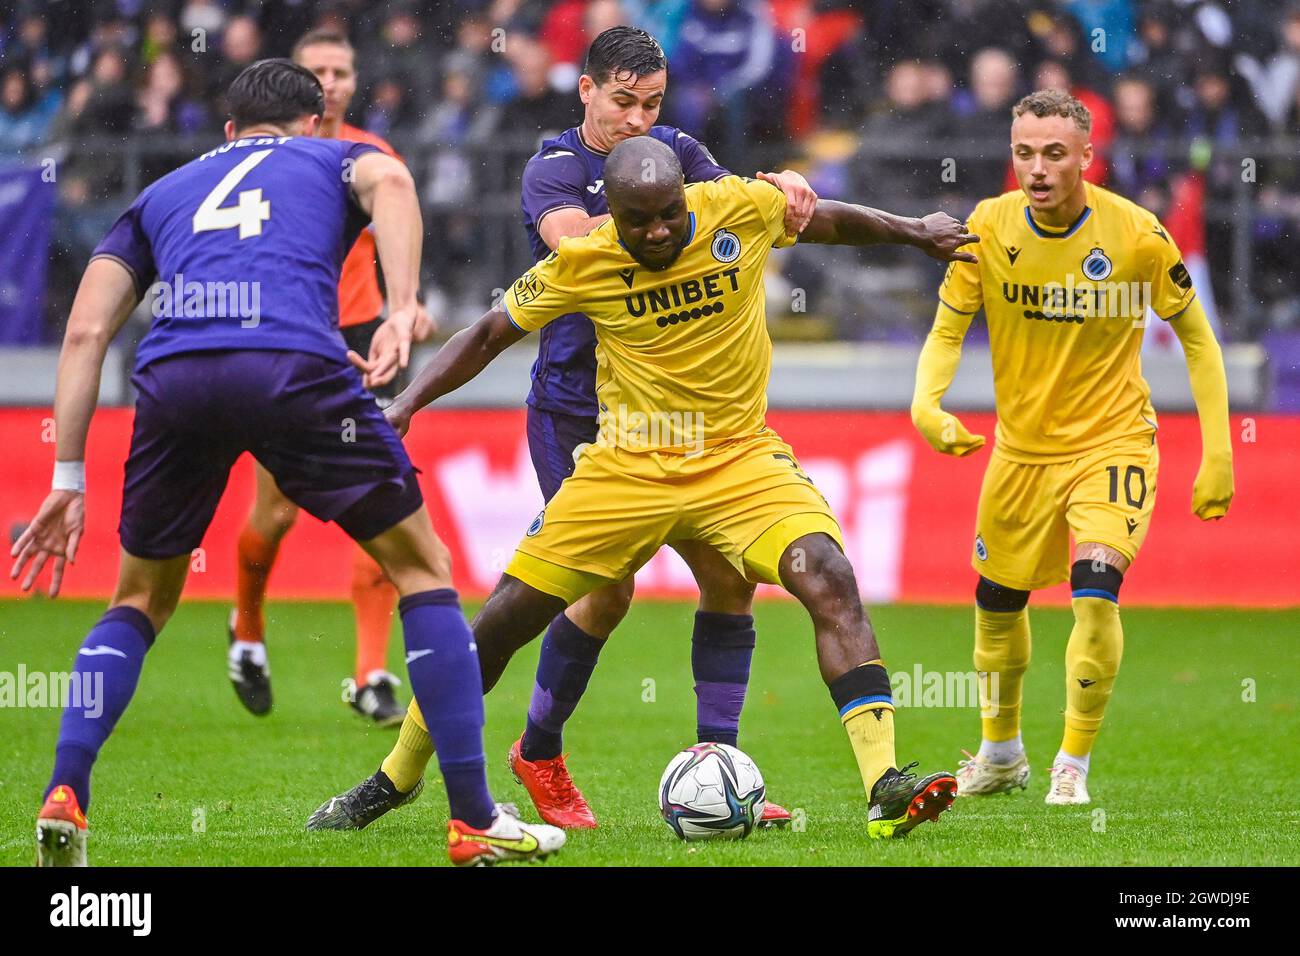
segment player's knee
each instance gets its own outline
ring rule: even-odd
[[[179,602],[179,594],[172,595],[146,592],[136,592],[126,593],[118,591],[109,602],[109,608],[130,607],[142,612],[150,621],[156,634],[160,633],[176,610]]]
[[[1027,605],[1030,595],[1029,591],[1015,589],[1004,586],[981,576],[977,584],[975,595],[978,606],[985,611],[998,612],[1016,612],[1024,609]]]
[[[1070,581],[1073,598],[1091,597],[1100,598],[1117,603],[1123,579],[1123,572],[1111,565],[1098,560],[1083,560],[1074,562],[1071,568]]]
[[[600,638],[608,637],[627,615],[634,595],[634,578],[630,576],[623,581],[599,589],[588,594],[570,608],[570,615],[582,630],[591,635]]]
[[[706,611],[731,614],[749,614],[752,608],[756,585],[748,581],[737,572],[730,575],[713,575],[697,580],[700,590],[700,609]]]
[[[781,573],[783,584],[816,616],[857,618],[864,615],[855,575],[850,562],[832,539],[824,534],[814,534],[801,539],[790,548],[782,561]],[[793,555],[796,550],[802,554]]]

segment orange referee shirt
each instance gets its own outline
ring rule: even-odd
[[[368,322],[380,316],[383,306],[383,297],[380,290],[377,272],[376,245],[373,233],[368,229],[362,231],[343,263],[339,286],[339,327],[347,327]],[[394,158],[401,158],[385,140],[364,130],[344,123],[337,139],[373,145]]]

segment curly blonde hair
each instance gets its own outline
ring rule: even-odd
[[[1023,97],[1012,109],[1013,118],[1018,118],[1026,113],[1031,113],[1037,117],[1060,116],[1072,119],[1080,130],[1086,134],[1090,133],[1092,124],[1091,112],[1077,99],[1066,92],[1058,90],[1040,90]]]

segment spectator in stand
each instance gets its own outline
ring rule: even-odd
[[[1175,137],[1171,123],[1158,114],[1155,90],[1149,81],[1139,75],[1126,75],[1116,82],[1114,92],[1117,135],[1111,155],[1111,188],[1154,212],[1163,204],[1163,197],[1177,166],[1172,141]]]
[[[1238,176],[1238,168],[1231,151],[1241,140],[1262,132],[1263,120],[1247,96],[1234,95],[1232,76],[1224,66],[1210,56],[1200,62],[1195,74],[1193,103],[1185,118],[1184,133],[1189,138],[1201,141],[1211,149],[1214,157],[1207,171],[1207,182],[1211,195],[1218,199],[1232,195]]]
[[[551,64],[550,54],[543,44],[529,37],[521,36],[512,38],[507,47],[507,56],[514,74],[518,95],[501,109],[498,130],[500,136],[532,137],[538,144],[543,139],[557,135],[580,120],[580,116],[575,112],[572,95],[560,92],[552,87],[549,80]]]
[[[261,31],[256,21],[251,16],[235,16],[226,24],[224,30],[219,36],[219,49],[220,59],[215,68],[209,71],[208,96],[212,101],[221,103],[229,86],[244,68],[262,57],[263,41]],[[218,110],[221,116],[227,115],[223,106]],[[212,35],[208,35],[208,42],[211,50]]]
[[[61,104],[61,95],[54,89],[41,95],[34,88],[27,70],[17,65],[6,68],[0,76],[0,156],[17,154],[46,142]]]
[[[938,173],[937,164],[917,161],[916,156],[932,138],[943,135],[940,116],[930,98],[926,68],[919,60],[905,60],[894,65],[889,71],[886,82],[886,102],[867,121],[862,131],[862,140],[867,149],[866,157],[855,163],[856,175],[852,194],[859,196],[889,197],[888,203],[881,197],[880,204],[907,210],[914,204],[921,204],[933,194]],[[896,155],[872,158],[874,150],[883,147],[899,151]]]
[[[971,60],[969,76],[969,102],[964,113],[953,126],[958,139],[978,150],[978,155],[965,155],[957,159],[958,183],[965,196],[979,198],[1000,194],[1003,190],[1007,160],[1007,130],[1012,106],[1020,96],[1020,71],[1012,55],[1002,48],[992,47],[980,50]]]
[[[138,116],[137,127],[144,132],[189,135],[216,131],[219,127],[201,95],[199,80],[186,66],[175,52],[169,50],[159,54],[145,70],[137,97]]]
[[[1130,59],[1133,63],[1130,72],[1146,79],[1155,92],[1158,111],[1165,115],[1182,108],[1178,94],[1190,81],[1190,70],[1187,63],[1174,47],[1173,36],[1178,13],[1171,3],[1157,2],[1144,7],[1140,13],[1136,40],[1130,52]]]
[[[765,6],[753,0],[693,0],[691,9],[683,23],[676,53],[668,71],[674,88],[666,103],[674,124],[718,148],[718,153],[733,167],[744,168],[740,158],[747,154],[750,137],[768,140],[784,132],[771,126],[783,118],[786,82],[793,54],[788,43],[780,41]]]
[[[179,42],[178,26],[175,20],[164,12],[157,11],[150,14],[147,18],[140,53],[140,62],[147,66],[151,65],[165,52],[176,52],[181,49]],[[186,42],[185,49],[192,50],[191,42]]]
[[[95,57],[90,75],[71,86],[63,111],[55,121],[51,136],[64,142],[68,150],[67,158],[61,165],[59,179],[62,199],[73,206],[105,200],[119,191],[123,182],[120,150],[102,140],[106,138],[123,138],[133,127],[135,111],[134,95],[127,81],[128,66],[124,53],[113,47],[102,49]]]
[[[1300,87],[1300,3],[1289,8],[1281,23],[1279,30],[1280,48],[1264,63],[1249,55],[1239,54],[1234,65],[1249,82],[1258,108],[1273,129],[1279,131],[1285,128]]]
[[[67,57],[56,51],[50,43],[47,18],[37,12],[29,12],[21,17],[11,42],[0,48],[5,64],[24,64],[38,100],[52,83],[62,83],[68,68]],[[0,44],[6,31],[0,26]]]
[[[422,110],[435,93],[438,73],[437,60],[432,46],[425,42],[414,3],[400,2],[390,6],[380,25],[378,38],[374,42],[363,45],[359,61],[365,68],[363,75],[373,75],[376,79],[371,101],[382,99],[381,110],[401,126],[409,120],[407,104],[418,104]]]

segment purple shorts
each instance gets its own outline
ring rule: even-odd
[[[555,495],[564,479],[571,475],[575,469],[574,449],[582,444],[595,442],[598,434],[598,421],[594,418],[539,410],[530,405],[527,409],[527,434],[530,454],[544,499],[548,501]]]
[[[338,523],[355,541],[373,538],[415,512],[423,502],[415,471],[400,440],[351,366],[313,354],[283,351],[226,350],[184,353],[152,361],[132,377],[138,394],[130,452],[126,465],[119,533],[124,550],[145,559],[165,559],[189,553],[200,544],[223,493],[234,461],[247,450],[272,474],[284,495],[313,516]]]

